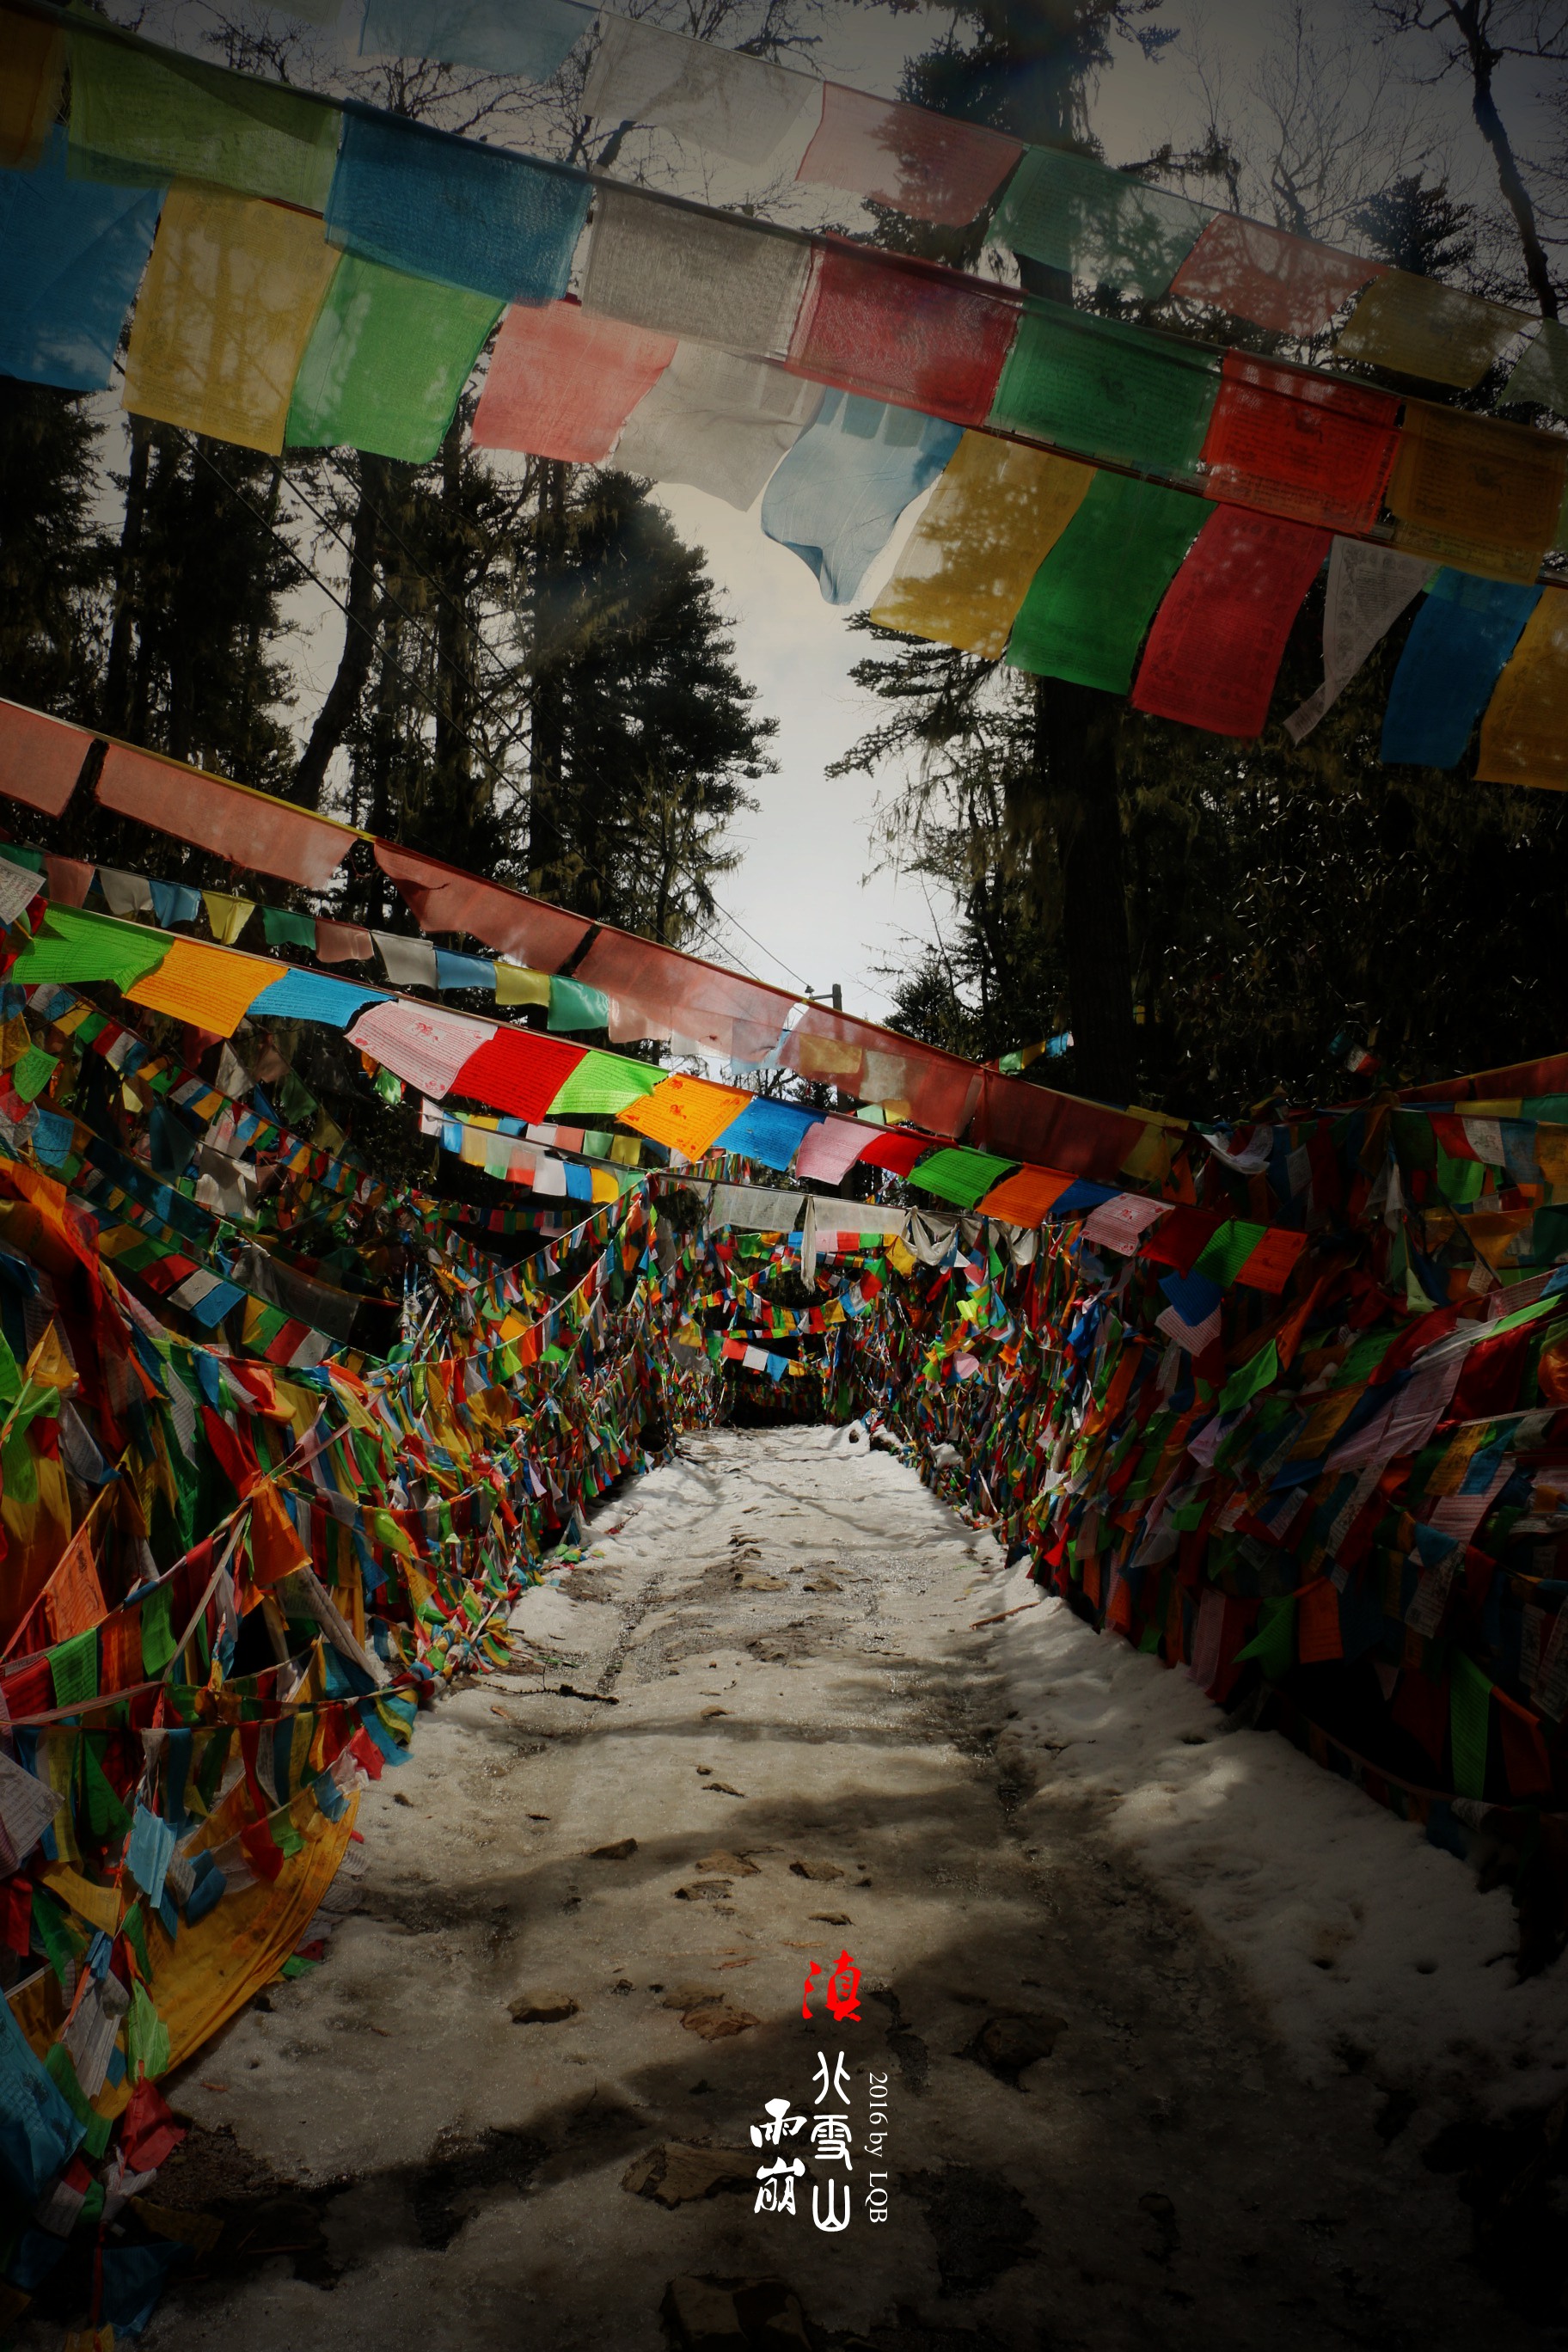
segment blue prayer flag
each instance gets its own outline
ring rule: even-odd
[[[824,1113],[759,1097],[754,1098],[717,1139],[713,1149],[748,1157],[775,1170],[787,1170],[808,1129],[822,1120]]]
[[[364,1005],[386,1001],[385,992],[304,970],[289,969],[268,987],[250,1007],[251,1014],[316,1022],[340,1029],[345,1029]]]
[[[945,468],[963,435],[959,426],[908,410],[829,390],[813,424],[787,453],[769,482],[763,502],[762,521],[765,534],[794,550],[818,576],[825,599],[835,604],[851,604],[868,568],[886,545],[901,513]]]
[[[165,192],[67,178],[67,134],[58,125],[50,133],[42,159],[33,172],[0,171],[0,373],[67,389],[100,390],[109,385],[119,337],[148,259]]]
[[[1489,580],[1446,568],[1434,578],[1409,633],[1392,683],[1383,725],[1380,755],[1383,761],[1449,768],[1458,764],[1497,682],[1542,592],[1537,587]]]

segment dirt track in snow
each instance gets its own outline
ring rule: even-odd
[[[1121,2347],[1509,2347],[1539,2342],[1472,2267],[1468,2215],[1363,2074],[1309,2086],[1207,1930],[1102,1832],[1093,1794],[1035,1788],[1051,1756],[1011,1738],[1008,1627],[970,1627],[1017,1597],[998,1556],[886,1456],[852,1456],[825,1430],[706,1435],[601,1513],[595,1555],[562,1584],[527,1595],[515,1622],[537,1665],[459,1693],[421,1720],[411,1760],[365,1796],[343,1919],[316,1972],[267,1994],[168,2089],[197,2127],[153,2193],[227,2217],[224,2245],[169,2294],[146,2339],[152,2352],[489,2352],[489,2347],[876,2347],[876,2352],[1121,2352]],[[810,2158],[817,2055],[847,2058],[854,2214],[841,2233],[815,2227],[809,2192],[846,2180],[841,2164],[812,2158],[793,2215],[757,2213],[752,2126],[778,2096],[808,2120],[783,2147]],[[800,2017],[804,1975],[847,1948],[864,1972],[858,2022]],[[868,2158],[869,2091],[886,2078],[885,2146]],[[872,2171],[888,2174],[887,2221],[868,2219]]]

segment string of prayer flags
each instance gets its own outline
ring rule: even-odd
[[[971,432],[960,443],[869,617],[877,625],[932,639],[994,660],[1005,652],[1014,622],[1037,569],[1065,531],[1096,478],[1091,468],[1028,446]]]
[[[1473,730],[1542,592],[1536,589],[1443,569],[1433,580],[1405,641],[1392,683],[1383,722],[1380,754],[1383,761],[1451,769],[1462,760]]]
[[[743,511],[753,504],[781,460],[816,417],[825,397],[821,387],[774,364],[697,343],[679,343],[668,366],[629,415],[614,451],[616,464],[626,472],[696,487]]]
[[[1533,404],[1547,407],[1561,416],[1568,416],[1568,332],[1558,320],[1543,320],[1516,362],[1500,397],[1500,404]]]
[[[230,953],[177,936],[168,941],[166,950],[156,969],[144,974],[124,992],[128,1000],[219,1036],[231,1036],[240,1019],[276,977],[276,968],[266,960]]]
[[[204,184],[322,214],[337,156],[341,115],[337,105],[301,89],[241,74],[120,33],[110,34],[79,21],[70,30],[69,167],[73,177],[163,186],[173,181]]]
[[[1213,215],[1208,207],[1110,169],[1090,156],[1065,150],[1030,147],[998,202],[988,241],[1070,276],[1082,283],[1152,299],[1165,294],[1179,267]]]
[[[82,391],[101,390],[110,383],[121,333],[152,250],[162,199],[160,191],[74,181],[68,177],[64,132],[51,128],[36,167],[0,172],[0,371],[21,380]]]
[[[1395,455],[1400,404],[1394,397],[1363,385],[1341,383],[1235,352],[1226,352],[1221,368],[1221,384],[1201,453],[1207,496],[1344,531],[1365,531],[1375,522]]]
[[[1285,644],[1300,605],[1330,550],[1330,533],[1232,507],[1219,507],[1210,515],[1155,615],[1133,688],[1133,706],[1151,714],[1244,740],[1262,732]]]
[[[784,457],[766,487],[760,513],[763,532],[799,555],[818,578],[826,601],[840,605],[854,602],[868,570],[879,555],[904,509],[942,474],[963,436],[959,426],[903,408],[869,402],[830,390],[815,421]]]
[[[431,1099],[441,1100],[452,1088],[458,1074],[489,1034],[488,1025],[437,1008],[395,1002],[378,1003],[361,1016],[349,1032],[349,1042]]]
[[[1127,691],[1148,625],[1204,520],[1203,505],[1189,495],[1128,476],[1095,472],[1083,499],[1031,582],[1007,642],[1008,665],[1034,674],[1065,678],[1118,694]]]
[[[60,815],[70,800],[92,738],[74,726],[0,698],[0,793],[46,814]],[[0,272],[4,271],[5,241],[0,236]]]
[[[694,340],[758,357],[783,359],[788,351],[812,262],[812,248],[805,238],[761,222],[711,215],[632,188],[601,184],[595,190],[595,215],[582,294],[584,308],[680,340]]]
[[[515,450],[571,463],[596,463],[608,456],[628,418],[668,368],[679,348],[673,339],[597,315],[571,300],[537,308],[516,306],[507,312],[491,358],[472,425],[475,446]]]
[[[1345,303],[1384,270],[1384,266],[1232,213],[1214,213],[1170,285],[1171,295],[1208,305],[1292,339],[1307,340],[1326,331]]]
[[[65,66],[65,42],[58,26],[7,9],[0,13],[0,169],[29,173],[37,167],[58,114]]]
[[[1521,314],[1506,306],[1488,301],[1431,278],[1400,270],[1388,270],[1367,285],[1335,341],[1335,357],[1368,362],[1392,373],[1471,390],[1521,331]]]
[[[1477,779],[1559,791],[1568,787],[1568,730],[1564,730],[1563,712],[1568,692],[1568,596],[1542,594],[1532,609],[1488,706],[1482,725]]]
[[[1560,436],[1425,403],[1405,404],[1400,444],[1385,499],[1399,522],[1394,542],[1406,551],[1501,579],[1528,583],[1536,577],[1542,556],[1555,540],[1563,494],[1568,446]]]
[[[1337,536],[1331,552],[1323,618],[1324,683],[1282,722],[1293,740],[1300,742],[1315,728],[1412,600],[1431,579],[1437,566],[1426,559],[1389,548]]]
[[[818,245],[787,354],[789,368],[816,381],[868,399],[886,400],[964,426],[985,424],[1019,320],[1019,298],[1013,292],[928,263],[867,250],[833,238]]]
[[[482,72],[541,82],[548,81],[594,22],[594,11],[571,0],[366,0],[359,43],[360,55],[431,58]]]
[[[326,232],[334,244],[391,268],[489,296],[498,302],[542,304],[563,296],[593,190],[585,173],[455,136],[421,123],[355,109],[344,112],[338,160],[326,208]]]
[[[534,966],[551,971],[570,962],[593,927],[587,919],[469,874],[421,853],[377,840],[374,848],[377,866],[394,884],[426,932],[468,932],[488,946]]]
[[[906,216],[938,225],[964,226],[980,214],[1024,152],[1022,143],[985,126],[898,101],[883,100],[829,82],[823,85],[820,122],[796,172],[797,182],[828,185],[902,212]]]
[[[343,256],[322,302],[293,384],[284,438],[289,446],[347,446],[413,464],[426,464],[438,454],[462,389],[502,310],[491,297],[404,274],[352,253]]]
[[[124,405],[131,413],[268,454],[281,454],[295,376],[339,257],[324,238],[319,217],[218,188],[178,185],[164,204],[133,322],[125,369]]]
[[[606,16],[583,94],[582,110],[602,121],[648,126],[745,165],[763,166],[791,135],[812,106],[820,104],[821,85],[811,76],[795,73],[751,55],[673,33],[646,20]]]
[[[1194,478],[1220,383],[1217,356],[1199,347],[1176,343],[1121,321],[1037,302],[1025,309],[988,419],[993,428],[1059,446],[1073,455],[1181,478]]]
[[[750,1098],[743,1091],[714,1085],[677,1073],[665,1077],[647,1095],[617,1115],[622,1122],[640,1134],[681,1153],[688,1160],[699,1160],[748,1106]]]
[[[327,889],[356,836],[352,829],[265,794],[124,744],[110,743],[95,789],[101,806],[225,858],[237,867],[250,868],[316,891]]]

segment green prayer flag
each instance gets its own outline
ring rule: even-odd
[[[174,941],[168,933],[52,903],[47,907],[44,929],[21,953],[8,976],[18,984],[30,986],[46,982],[108,982],[123,992],[160,964]]]
[[[94,1627],[62,1643],[50,1652],[50,1667],[56,1707],[64,1707],[86,1702],[98,1695],[98,1633]]]
[[[464,384],[503,307],[488,295],[412,277],[353,253],[344,255],[331,282],[295,379],[285,437],[288,446],[347,446],[407,462],[425,463],[437,457]]]
[[[58,1058],[35,1045],[29,1046],[18,1058],[9,1072],[10,1081],[16,1094],[26,1102],[31,1103],[44,1091],[58,1065]]]
[[[552,1120],[571,1116],[613,1116],[653,1089],[665,1074],[660,1070],[627,1057],[591,1049],[570,1074],[550,1103],[550,1116]]]
[[[1240,1220],[1228,1220],[1218,1227],[1195,1262],[1193,1271],[1223,1289],[1229,1287],[1240,1269],[1268,1231],[1264,1225]]]
[[[314,917],[280,908],[264,907],[262,911],[264,935],[268,945],[296,945],[313,951],[316,944],[316,922]]]
[[[46,1957],[58,1981],[65,1984],[69,1969],[86,1948],[87,1934],[77,1927],[62,1904],[47,1889],[35,1885],[32,1901],[31,1921],[43,1945]]]
[[[150,1592],[141,1604],[141,1645],[143,1674],[150,1680],[161,1676],[175,1654],[175,1637],[172,1623],[172,1594],[170,1586],[163,1583]]]
[[[604,991],[565,977],[551,977],[548,1029],[554,1033],[605,1028],[609,1019],[609,1000]]]
[[[1075,457],[1131,465],[1144,470],[1190,477],[1195,467],[1220,383],[1216,355],[1106,319],[1058,306],[1037,305],[1025,310],[998,387],[989,421],[992,425],[1058,446]]]
[[[148,2080],[155,2080],[168,2070],[172,2059],[169,2032],[149,1996],[144,1984],[139,1980],[133,1985],[132,2003],[124,2026],[127,2070],[133,2082],[142,2071]]]
[[[1462,1652],[1455,1651],[1450,1687],[1450,1737],[1454,1786],[1457,1795],[1479,1801],[1484,1799],[1492,1686],[1487,1675]]]
[[[932,1193],[963,1209],[971,1209],[1018,1163],[1004,1158],[954,1147],[936,1150],[919,1161],[907,1181],[917,1188]]]
[[[69,37],[71,95],[68,171],[72,177],[162,186],[173,179],[203,182],[322,213],[335,167],[341,121],[340,108],[298,89],[251,78],[131,38],[117,38],[74,28]]]
[[[1209,208],[1183,196],[1154,188],[1084,153],[1033,147],[1026,152],[997,208],[987,240],[1089,282],[1152,299],[1163,295],[1212,215]]]
[[[97,2114],[82,2091],[70,2053],[62,2042],[54,2042],[45,2053],[44,2064],[47,2073],[85,2131],[82,2145],[94,2161],[104,2155],[113,2126],[112,2119]]]
[[[1251,1640],[1236,1654],[1236,1663],[1256,1659],[1268,1680],[1278,1681],[1289,1674],[1295,1658],[1295,1632],[1297,1603],[1293,1594],[1263,1601],[1258,1626]]]
[[[1221,1393],[1220,1411],[1226,1412],[1236,1411],[1279,1377],[1279,1368],[1276,1343],[1271,1338],[1268,1344],[1231,1373]]]
[[[1097,473],[1075,515],[1037,571],[1013,626],[1006,656],[1009,666],[1037,675],[1060,677],[1121,695],[1130,689],[1141,644],[1159,603],[1206,515],[1203,504],[1186,493],[1104,471]]]

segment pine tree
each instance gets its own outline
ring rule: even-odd
[[[0,376],[0,695],[81,721],[96,719],[103,660],[111,548],[94,513],[101,431],[84,397]]]

